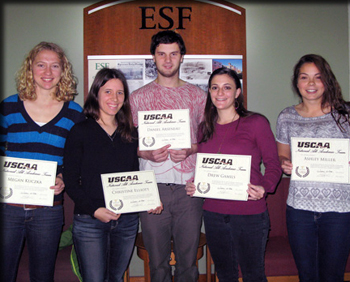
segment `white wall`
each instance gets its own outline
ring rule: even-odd
[[[278,113],[285,107],[298,103],[298,100],[292,92],[290,87],[291,83],[292,69],[300,57],[308,53],[314,53],[322,55],[330,64],[342,88],[345,99],[349,100],[349,43],[348,6],[347,2],[337,2],[333,4],[307,1],[292,3],[280,3],[276,1],[260,4],[247,1],[234,2],[246,9],[247,33],[248,105],[249,110],[261,112],[267,116],[274,131]]]

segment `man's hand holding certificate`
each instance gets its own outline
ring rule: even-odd
[[[293,168],[291,178],[293,180],[339,183],[349,183],[349,144],[349,139],[333,138],[297,138],[291,137],[291,152]]]
[[[106,208],[118,214],[122,213],[139,212],[151,210],[161,205],[157,184],[154,171],[135,171],[131,172],[113,173],[106,174],[102,174],[101,177],[104,193]]]
[[[1,172],[0,202],[6,203],[23,204],[31,205],[52,206],[54,197],[54,190],[49,188],[55,185],[55,182],[57,166],[56,162],[28,159],[5,157],[0,156]]]
[[[208,154],[198,153],[197,156],[195,176],[194,183],[196,187],[196,192],[192,195],[197,197],[247,201],[248,197],[247,189],[250,182],[251,156],[222,154]]]
[[[189,109],[183,109],[179,110],[146,111],[138,111],[138,122],[139,144],[139,151],[155,150],[169,144],[171,145],[171,149],[178,149],[191,148],[190,128]]]

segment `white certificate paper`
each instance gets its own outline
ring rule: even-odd
[[[243,155],[217,154],[211,154],[197,153],[197,157],[194,183],[196,187],[196,191],[193,196],[207,198],[211,198],[231,200],[236,200],[247,201],[248,197],[247,189],[250,181],[251,163],[251,156]]]
[[[171,144],[171,149],[178,149],[191,148],[190,127],[189,109],[182,109],[178,110],[147,111],[138,111],[138,123],[139,145],[139,150],[156,150],[168,144]]]
[[[291,153],[293,168],[291,176],[291,180],[302,181],[330,182],[333,183],[349,183],[349,145],[350,147],[349,139],[335,138],[299,138],[291,137]]]
[[[50,187],[55,185],[56,172],[57,168],[57,162],[32,159],[27,159],[0,156],[1,167],[0,202],[7,203],[23,204],[32,205],[53,206],[54,192]]]
[[[154,171],[139,171],[116,173],[102,174],[101,177],[104,193],[106,208],[118,214],[121,213],[140,212],[154,209],[160,205],[160,199]]]

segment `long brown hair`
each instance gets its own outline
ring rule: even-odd
[[[128,86],[127,81],[124,75],[120,70],[111,68],[103,68],[97,73],[89,91],[88,95],[84,104],[84,114],[88,117],[98,120],[100,117],[100,110],[98,100],[98,94],[101,87],[106,84],[109,80],[113,79],[117,79],[121,81],[123,85],[124,91],[124,101],[123,105],[120,109],[115,116],[118,125],[117,130],[126,141],[131,142],[133,138],[134,131],[134,127],[132,119],[131,109],[129,101],[129,90]]]
[[[204,121],[200,124],[199,129],[202,133],[203,136],[199,143],[206,142],[214,136],[215,130],[215,126],[218,118],[218,114],[217,109],[213,103],[211,99],[210,93],[209,89],[211,88],[212,79],[217,75],[221,75],[226,74],[231,77],[234,81],[237,89],[241,89],[241,83],[239,78],[237,74],[234,70],[224,67],[215,70],[211,75],[208,82],[208,90],[206,103],[204,115]],[[244,100],[242,92],[235,100],[235,105],[237,114],[241,117],[245,117],[254,114],[254,113],[247,110],[244,106]]]
[[[350,123],[349,116],[349,111],[350,103],[345,101],[343,98],[341,88],[329,64],[322,56],[314,54],[308,54],[303,56],[302,56],[294,67],[292,81],[292,87],[294,92],[299,96],[302,102],[302,96],[298,88],[298,80],[300,72],[301,67],[306,63],[311,63],[315,64],[321,75],[321,80],[323,84],[325,89],[322,97],[321,106],[322,110],[329,106],[331,107],[331,114],[340,130],[344,132],[345,128],[341,125],[345,123]]]

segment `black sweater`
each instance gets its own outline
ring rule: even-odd
[[[94,119],[90,118],[73,126],[67,138],[64,153],[64,171],[63,175],[67,193],[75,203],[74,214],[87,214],[92,216],[97,209],[105,206],[102,184],[100,175],[106,173],[133,171],[139,171],[139,163],[137,153],[138,142],[137,135],[137,131],[134,132],[135,139],[130,143],[122,140],[120,134],[117,133],[113,140],[107,134]]]

